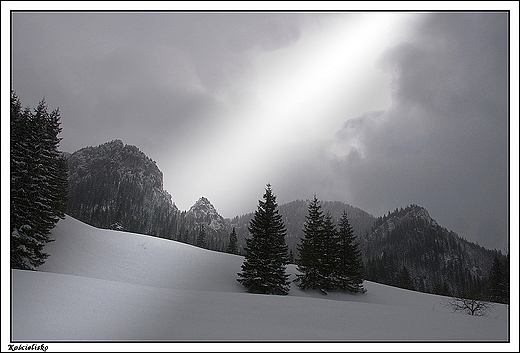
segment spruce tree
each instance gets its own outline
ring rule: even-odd
[[[246,239],[245,257],[242,267],[242,272],[237,274],[241,277],[236,280],[246,287],[247,291],[252,293],[285,295],[289,293],[290,285],[286,271],[286,266],[288,263],[288,249],[285,240],[286,229],[281,216],[277,208],[276,197],[273,193],[270,185],[268,183],[263,197],[264,201],[260,200],[256,211],[248,227],[251,237]]]
[[[365,292],[366,290],[363,286],[363,265],[361,257],[361,253],[356,242],[356,237],[353,229],[349,221],[346,211],[344,211],[339,222],[339,228],[337,246],[337,257],[336,277],[338,288],[352,292]]]
[[[230,235],[228,247],[226,248],[226,252],[232,254],[238,254],[237,241],[237,237],[235,228],[234,226]]]
[[[298,246],[299,256],[297,262],[297,268],[300,273],[296,275],[297,277],[295,281],[300,289],[311,289],[318,290],[325,295],[329,286],[325,281],[322,265],[324,261],[324,244],[323,240],[325,232],[324,225],[324,217],[321,204],[315,195],[308,207],[308,213],[303,229],[304,237],[301,238]]]
[[[199,232],[197,237],[196,244],[197,247],[205,248],[207,247],[206,238],[206,234],[204,225],[201,225],[199,228]]]
[[[57,135],[61,132],[59,110],[48,113],[46,102],[42,100],[32,113],[29,108],[22,110],[20,101],[13,91],[11,97],[11,268],[34,269],[42,264],[48,256],[43,250],[45,244],[51,241],[50,232],[61,218],[65,217],[67,189],[67,165],[62,153],[58,151],[60,140]]]
[[[46,256],[40,252],[43,246],[38,247],[39,243],[34,237],[35,229],[31,217],[31,197],[32,193],[37,191],[31,187],[34,185],[31,170],[30,150],[31,146],[31,138],[33,127],[31,121],[31,113],[28,108],[23,110],[19,99],[12,91],[11,96],[10,129],[11,135],[10,153],[11,157],[10,163],[11,181],[11,206],[10,210],[11,230],[11,268],[22,269],[31,269],[43,263]]]
[[[493,302],[502,303],[507,304],[509,300],[508,285],[508,280],[506,276],[504,266],[500,260],[496,256],[493,261],[493,262],[489,279],[489,300]]]
[[[320,276],[322,283],[322,289],[329,291],[336,289],[338,286],[337,272],[339,256],[338,237],[338,233],[330,212],[324,214],[323,229],[323,235],[321,239],[321,261]]]
[[[415,286],[414,286],[410,273],[408,269],[404,264],[399,274],[398,281],[399,287],[410,290],[415,290]]]

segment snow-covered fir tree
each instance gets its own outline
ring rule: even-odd
[[[67,168],[62,154],[58,149],[61,138],[57,137],[61,131],[59,109],[49,112],[46,104],[43,99],[32,113],[29,108],[23,110],[19,99],[13,91],[11,97],[11,198],[11,267],[19,269],[34,269],[44,263],[49,254],[43,252],[44,245],[51,241],[49,234],[59,220],[65,217],[67,190]]]
[[[298,248],[300,255],[297,263],[299,272],[296,281],[301,289],[313,289],[325,294],[330,291],[339,289],[362,293],[366,291],[363,286],[363,264],[361,260],[361,253],[355,241],[355,236],[345,211],[341,217],[338,231],[332,219],[330,212],[323,214],[321,202],[315,196],[309,205],[307,220],[303,228],[304,235]]]
[[[509,285],[508,276],[506,276],[506,269],[503,263],[495,256],[492,266],[491,271],[489,278],[489,300],[493,302],[502,303],[509,303]]]
[[[339,258],[338,251],[338,233],[329,211],[324,214],[323,227],[323,234],[321,240],[321,266],[320,273],[322,284],[322,288],[326,291],[334,290],[338,286],[337,274],[338,262]]]
[[[245,257],[242,267],[242,272],[237,274],[241,277],[236,280],[246,287],[247,291],[252,293],[285,295],[289,292],[290,286],[286,272],[286,266],[288,263],[288,250],[285,241],[286,229],[281,216],[277,210],[276,196],[274,195],[270,185],[268,183],[263,197],[264,201],[260,200],[256,211],[248,227],[251,237],[246,239]]]
[[[346,212],[343,212],[342,216],[339,222],[339,227],[337,247],[337,264],[335,278],[339,288],[353,292],[365,292],[366,290],[363,286],[363,264],[360,251],[356,242],[356,238],[352,226],[351,226]]]
[[[404,264],[398,276],[398,286],[404,289],[412,290],[416,290],[415,289],[410,273],[408,269]]]
[[[229,238],[229,243],[226,249],[226,252],[229,253],[234,254],[238,254],[237,241],[237,239],[236,230],[234,226],[233,228]]]
[[[300,289],[311,289],[318,290],[324,294],[330,286],[326,282],[322,266],[324,261],[323,240],[325,232],[324,227],[324,216],[320,202],[315,195],[308,207],[308,214],[303,228],[304,236],[298,246],[299,256],[297,262],[299,274],[297,274],[296,281]]]

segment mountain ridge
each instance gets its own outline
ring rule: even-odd
[[[408,288],[427,292],[448,295],[463,295],[467,297],[480,297],[485,296],[487,288],[487,279],[491,271],[493,261],[496,257],[503,263],[507,263],[507,256],[496,250],[490,250],[468,241],[452,231],[439,225],[429,214],[424,207],[413,204],[404,208],[397,209],[387,215],[378,218],[368,236],[360,237],[360,247],[366,263],[367,278],[391,285],[403,286],[403,273],[408,273],[411,281]]]
[[[249,233],[248,226],[255,211],[231,218],[222,217],[208,199],[202,195],[187,211],[179,211],[168,192],[163,189],[162,174],[155,162],[134,146],[126,145],[119,139],[94,147],[87,147],[67,155],[69,170],[69,200],[67,213],[81,221],[94,226],[151,235],[195,245],[200,234],[204,230],[205,248],[224,252],[228,244],[231,230],[236,228],[238,252],[243,253]],[[324,212],[329,212],[336,224],[345,210],[361,248],[366,271],[366,277],[393,285],[401,285],[399,276],[404,267],[411,269],[415,289],[434,293],[445,292],[475,291],[484,286],[494,256],[506,261],[501,252],[485,249],[462,238],[438,224],[424,207],[411,205],[393,211],[380,217],[376,217],[361,209],[339,201],[321,201]],[[290,261],[294,264],[298,256],[298,244],[302,236],[307,213],[309,200],[295,200],[278,206],[287,230],[286,241],[289,251]],[[428,272],[439,273],[434,276]],[[374,277],[377,271],[379,278]]]

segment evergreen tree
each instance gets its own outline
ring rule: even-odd
[[[20,100],[12,91],[11,99],[11,268],[34,269],[42,264],[48,256],[43,250],[45,244],[51,241],[50,232],[59,220],[65,216],[67,191],[67,177],[68,173],[66,163],[62,155],[58,150],[60,139],[58,135],[61,131],[59,109],[48,114],[46,102],[42,100],[32,113],[28,108],[22,111]]]
[[[198,247],[205,248],[207,247],[206,238],[206,234],[204,225],[201,225],[199,229],[199,231],[196,242],[196,246]]]
[[[361,251],[358,247],[353,229],[350,223],[346,212],[344,211],[340,220],[339,225],[338,239],[337,244],[338,253],[336,272],[336,276],[339,288],[353,292],[366,292],[366,290],[363,286],[363,265],[361,257]],[[377,278],[377,273],[375,275]]]
[[[438,294],[445,296],[452,296],[448,284],[444,279],[442,285],[442,286]]]
[[[323,228],[323,235],[321,239],[321,261],[320,276],[322,283],[322,289],[326,291],[330,291],[338,287],[338,270],[339,260],[338,233],[329,211],[324,215]]]
[[[34,239],[35,231],[31,225],[31,209],[30,204],[32,192],[36,191],[31,188],[33,176],[29,159],[31,143],[30,139],[33,128],[31,122],[31,113],[28,108],[22,111],[21,102],[12,91],[11,96],[10,127],[11,131],[10,155],[11,154],[10,166],[11,178],[11,207],[10,211],[11,227],[11,268],[26,269],[31,269],[43,263],[46,256],[40,252],[43,246],[38,247],[38,239]]]
[[[373,282],[378,282],[379,280],[377,265],[377,261],[372,259],[370,259],[365,266],[367,270],[367,279]]]
[[[408,269],[404,264],[401,271],[399,274],[399,287],[406,289],[413,290],[415,290],[412,279],[410,273]]]
[[[303,228],[304,236],[300,240],[298,245],[299,257],[297,261],[297,268],[300,273],[295,280],[301,289],[311,289],[318,290],[325,295],[329,286],[325,281],[322,265],[324,262],[324,244],[323,240],[325,232],[324,225],[324,217],[321,204],[315,195],[308,207],[308,214]]]
[[[229,243],[227,248],[226,251],[228,253],[234,254],[238,254],[237,241],[237,237],[235,227],[233,227],[232,231],[229,238]]]
[[[257,210],[250,222],[248,229],[252,237],[246,239],[245,257],[242,267],[242,272],[238,274],[240,278],[236,280],[246,287],[248,292],[252,293],[286,295],[289,291],[290,287],[288,276],[285,271],[288,263],[288,250],[285,240],[286,229],[281,216],[277,208],[276,197],[273,193],[270,184],[267,184],[266,190],[263,196],[264,201],[260,200]]]
[[[504,266],[500,260],[496,256],[493,262],[489,279],[489,300],[493,302],[502,303],[506,304],[509,302],[508,285],[508,280],[505,274]]]
[[[120,205],[117,210],[115,216],[114,221],[109,227],[109,229],[121,231],[125,230],[124,229],[122,222],[123,217],[122,210],[122,206]]]

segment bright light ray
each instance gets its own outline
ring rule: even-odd
[[[291,155],[301,146],[307,146],[323,139],[331,139],[347,119],[354,118],[367,111],[384,109],[390,106],[389,77],[375,67],[376,60],[385,49],[394,44],[396,39],[402,38],[403,31],[413,19],[411,15],[395,13],[367,13],[352,15],[332,24],[319,33],[303,33],[301,40],[292,46],[272,52],[264,53],[257,58],[257,80],[248,88],[260,101],[237,112],[230,126],[212,140],[194,156],[190,156],[189,168],[195,172],[185,175],[186,180],[177,180],[178,185],[185,183],[196,183],[198,190],[211,199],[221,199],[225,196],[237,198],[257,197],[258,190],[252,190],[256,196],[230,194],[230,190],[249,190],[252,184],[264,185],[277,177],[277,166],[291,162]],[[203,169],[208,172],[196,173]]]
[[[344,121],[357,116],[368,110],[384,109],[390,106],[390,98],[388,87],[390,77],[375,68],[377,58],[392,42],[392,36],[407,24],[412,17],[406,14],[370,13],[356,15],[334,23],[322,33],[310,35],[294,46],[278,52],[268,53],[259,59],[259,76],[258,94],[265,104],[280,113],[270,119],[283,121],[282,134],[298,125],[307,127],[307,131],[302,131],[317,137],[330,138],[332,134],[340,128]],[[369,100],[363,98],[358,92],[373,93]],[[344,114],[335,114],[339,104]],[[281,123],[272,121],[279,128]]]

